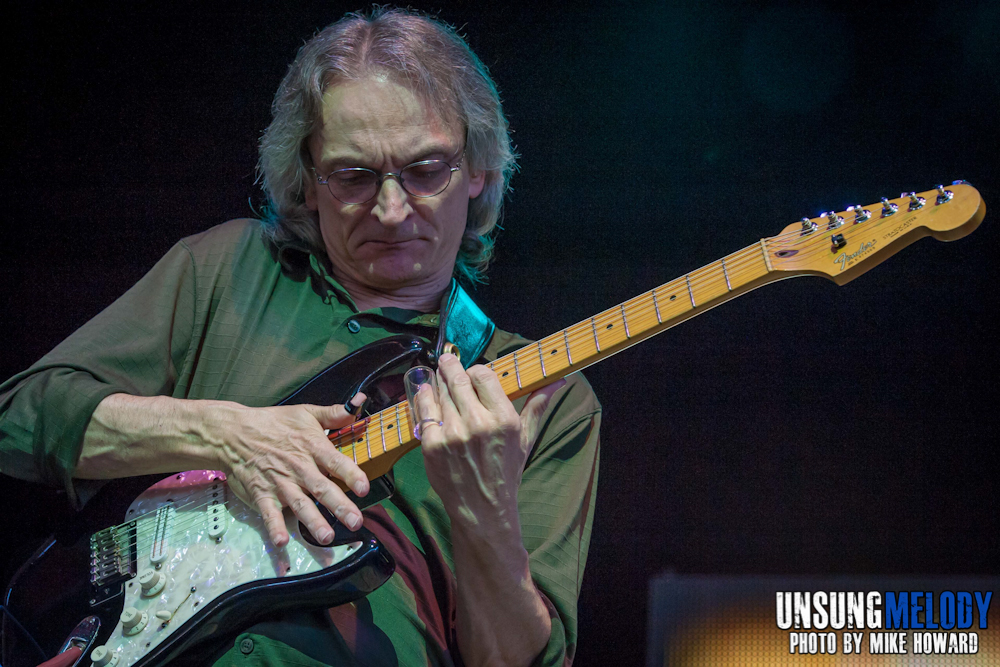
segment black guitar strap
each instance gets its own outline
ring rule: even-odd
[[[439,332],[433,356],[434,363],[444,352],[457,352],[463,367],[467,368],[476,363],[485,350],[492,338],[497,327],[482,311],[453,277],[450,290],[443,297],[440,309]]]

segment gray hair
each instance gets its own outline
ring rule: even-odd
[[[466,135],[466,158],[469,169],[485,171],[485,187],[480,195],[470,201],[467,224],[456,262],[455,276],[482,283],[493,249],[493,236],[516,162],[498,92],[486,68],[453,27],[416,11],[376,7],[369,15],[354,12],[319,32],[302,47],[277,90],[272,106],[273,120],[261,138],[258,174],[268,201],[263,216],[266,236],[278,247],[291,243],[326,257],[316,214],[305,206],[305,180],[312,177],[308,140],[321,123],[322,97],[326,88],[342,81],[355,81],[374,75],[387,75],[425,100],[445,122],[463,125]]]

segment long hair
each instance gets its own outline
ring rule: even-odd
[[[426,101],[445,123],[460,125],[466,132],[466,161],[471,169],[485,171],[485,187],[480,195],[470,201],[466,229],[458,254],[455,274],[471,282],[482,282],[493,250],[493,235],[516,162],[498,92],[486,68],[454,28],[434,18],[411,10],[376,8],[369,14],[353,13],[319,32],[301,48],[279,87],[272,105],[273,120],[261,138],[258,171],[267,200],[264,216],[264,231],[277,246],[289,243],[326,256],[316,213],[305,206],[306,178],[312,178],[308,139],[320,127],[323,91],[339,82],[360,80],[370,76],[388,76]]]

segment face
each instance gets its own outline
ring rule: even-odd
[[[356,288],[389,294],[443,291],[450,280],[466,223],[469,200],[481,194],[485,180],[483,172],[470,173],[465,160],[443,193],[429,198],[414,198],[404,191],[395,177],[386,178],[375,198],[362,204],[345,204],[336,199],[326,186],[310,178],[306,190],[306,206],[317,212],[323,240],[334,269],[334,277],[349,290]],[[419,160],[441,159],[455,166],[465,146],[463,129],[447,126],[415,93],[390,81],[372,78],[330,87],[323,96],[322,127],[310,138],[309,147],[314,166],[322,178],[340,168],[365,167],[382,173],[395,172]]]

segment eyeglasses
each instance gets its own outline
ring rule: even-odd
[[[359,204],[367,202],[377,195],[385,178],[390,177],[396,178],[405,192],[416,198],[429,198],[442,193],[450,184],[452,173],[461,169],[461,164],[465,156],[464,150],[455,167],[442,160],[425,160],[408,165],[396,173],[388,172],[384,174],[367,168],[346,168],[333,171],[324,180],[313,167],[318,183],[326,185],[334,197],[345,204]]]

